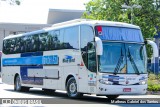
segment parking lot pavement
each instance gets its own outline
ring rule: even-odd
[[[160,98],[160,95],[122,95],[117,98]],[[9,85],[5,84],[2,83],[2,78],[0,78],[0,84],[3,85],[3,89],[4,87],[7,91],[7,88],[11,90],[13,90],[13,85]],[[63,93],[67,93],[66,92],[58,90],[57,91],[58,92]],[[34,88],[33,91],[34,89],[37,90],[42,90],[38,88]],[[96,96],[94,95],[85,95],[88,96]],[[1,86],[1,88],[2,88],[2,87]],[[102,97],[103,97],[103,96],[102,95]]]

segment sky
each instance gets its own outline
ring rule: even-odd
[[[21,4],[20,6],[16,6],[0,5],[0,22],[15,23],[29,23],[42,24],[46,24],[47,20],[48,12],[49,9],[72,9],[81,10],[85,10],[84,2],[85,3],[91,0],[21,0]]]

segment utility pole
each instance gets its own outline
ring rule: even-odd
[[[135,8],[139,8],[139,9],[143,7],[139,5],[135,5],[135,4],[131,6],[129,6],[125,4],[123,4],[122,7],[122,9],[131,9],[131,24],[133,24],[134,17],[134,13],[133,9]]]

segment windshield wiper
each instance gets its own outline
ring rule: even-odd
[[[131,66],[132,64],[134,71],[135,69],[136,74],[140,75],[138,74],[140,74],[138,69],[136,65],[132,56],[131,56],[129,48],[128,49],[128,55],[127,55],[131,63]]]
[[[124,56],[122,52],[122,47],[121,50],[121,55],[119,59],[115,69],[114,68],[114,72],[115,76],[116,74],[119,70],[121,65],[123,62],[123,58]]]

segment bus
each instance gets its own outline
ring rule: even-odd
[[[147,90],[147,59],[145,43],[142,35],[140,27],[130,24],[118,22],[104,21],[97,20],[79,19],[69,21],[56,24],[51,27],[42,29],[37,31],[5,37],[3,41],[2,64],[2,82],[8,84],[14,85],[14,91],[29,91],[29,89],[34,87],[38,88],[42,88],[45,92],[54,92],[55,90],[59,90],[66,91],[68,96],[72,98],[79,97],[85,94],[93,94],[99,96],[105,96],[111,99],[116,99],[119,95],[140,94],[145,94]]]

